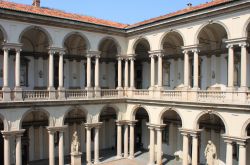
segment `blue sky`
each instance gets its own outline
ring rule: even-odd
[[[162,15],[181,9],[185,8],[188,3],[192,3],[194,5],[205,3],[212,0],[41,0],[41,6],[46,7],[58,9],[73,13],[97,17],[98,18],[124,23],[130,24],[145,20],[151,18]],[[32,0],[9,0],[14,2],[26,4],[32,4]]]

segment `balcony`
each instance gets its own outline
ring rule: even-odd
[[[44,90],[36,90],[10,91],[10,99],[5,101],[4,97],[5,93],[4,91],[0,91],[0,102],[15,102],[38,101],[50,101],[73,100],[77,100],[100,99],[119,99],[123,98],[140,99],[159,100],[163,101],[180,102],[196,102],[203,103],[226,104],[250,104],[250,91],[245,92],[239,91],[235,91],[231,92],[225,91],[200,90],[191,90],[193,89],[185,90],[155,90],[141,89],[127,90],[105,89],[96,90],[74,89],[68,89],[59,91],[56,90],[52,91]]]

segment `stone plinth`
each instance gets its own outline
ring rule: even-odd
[[[79,153],[71,153],[71,165],[81,165],[82,164],[81,161],[81,157],[82,153],[81,152]]]

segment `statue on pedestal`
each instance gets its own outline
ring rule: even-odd
[[[212,141],[209,140],[207,146],[206,146],[204,154],[205,154],[206,160],[207,160],[206,165],[216,165],[217,157],[216,148]]]
[[[80,145],[78,137],[77,132],[75,131],[72,138],[71,149],[71,153],[77,154],[81,153],[79,152],[80,146]]]

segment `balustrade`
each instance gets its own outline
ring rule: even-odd
[[[23,100],[38,100],[49,99],[49,91],[45,90],[24,90],[26,91],[22,91],[23,96]]]
[[[147,89],[135,89],[137,90],[133,90],[133,95],[135,96],[148,97],[149,95],[149,90]]]
[[[87,91],[85,90],[79,90],[75,89],[77,90],[65,90],[65,97],[68,99],[80,99],[88,97],[87,96]]]
[[[101,92],[101,97],[118,97],[118,90],[114,89],[102,89]]]
[[[182,95],[182,91],[170,90],[164,90],[162,91],[161,92],[161,97],[165,100],[176,100],[181,101]]]
[[[198,91],[198,101],[203,102],[224,102],[226,98],[226,92],[220,91]]]

